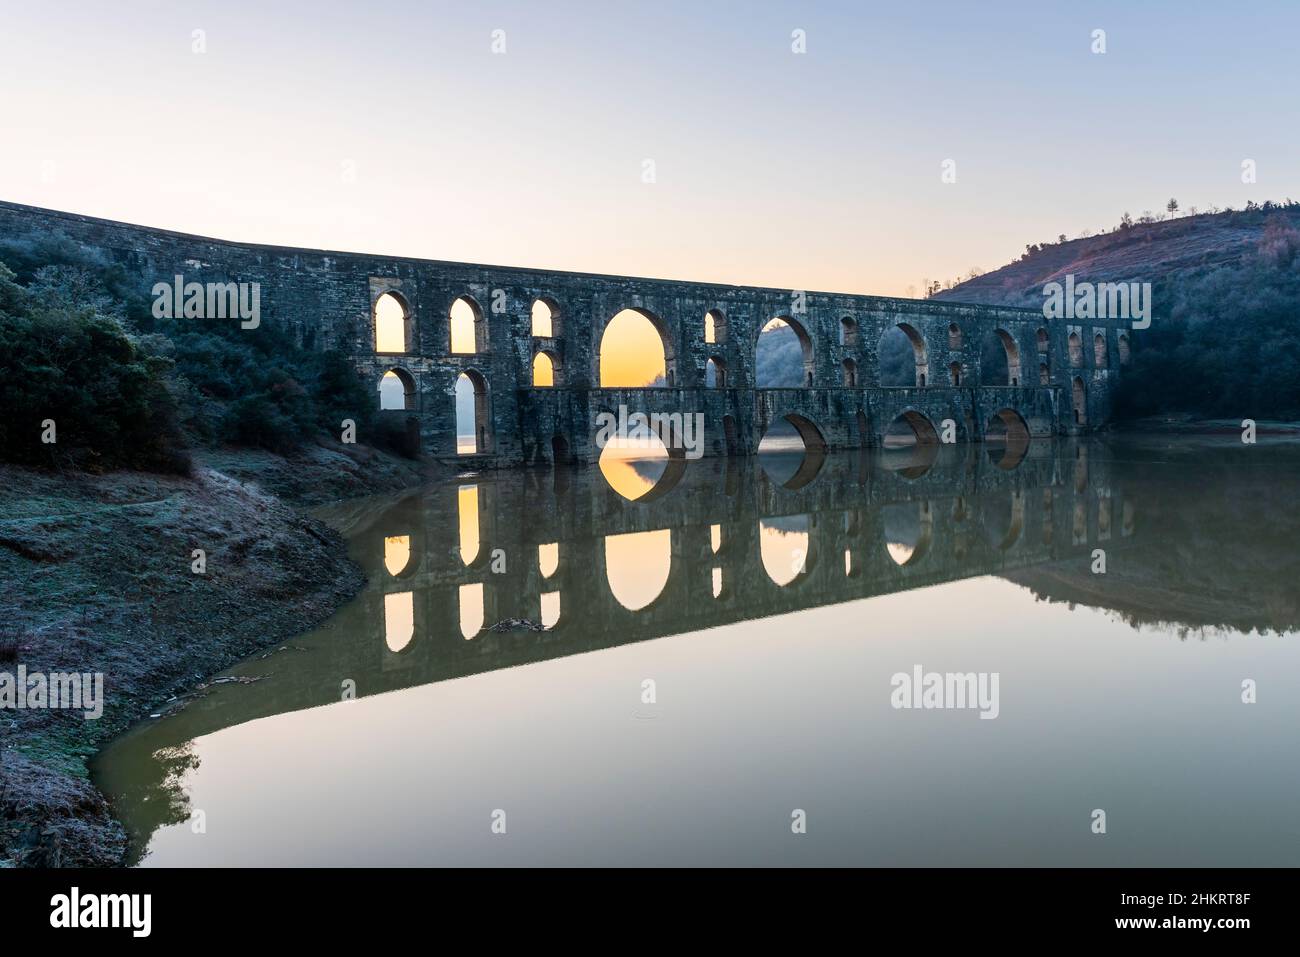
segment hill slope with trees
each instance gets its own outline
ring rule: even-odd
[[[1117,412],[1121,419],[1171,413],[1245,418],[1292,418],[1300,416],[1300,202],[1248,204],[1247,208],[1160,219],[1147,216],[1135,221],[1127,213],[1113,230],[1099,235],[1029,246],[1017,262],[933,293],[935,299],[1041,308],[1044,285],[1072,274],[1076,281],[1152,283],[1152,326],[1133,336],[1133,360],[1117,395]]]

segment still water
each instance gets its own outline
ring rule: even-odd
[[[226,673],[258,681],[215,684],[182,709],[134,728],[97,757],[93,774],[130,830],[141,865],[509,864],[1300,865],[1300,586],[1300,447],[1285,444],[1246,446],[1162,439],[1034,443],[1024,450],[966,447],[743,461],[706,459],[677,467],[628,459],[585,470],[479,473],[396,496],[350,502],[324,510],[369,576],[368,588],[323,627]],[[927,672],[997,675],[997,717],[970,707],[898,709],[894,675]]]

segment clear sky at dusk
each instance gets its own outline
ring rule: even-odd
[[[1159,211],[1171,195],[1185,208],[1300,196],[1299,3],[955,3],[493,2],[224,3],[7,3],[0,38],[0,198],[231,239],[570,270],[885,294],[1009,261],[1028,243],[1110,226],[1125,212]],[[1241,161],[1257,162],[1258,183],[1241,183]],[[1093,29],[1106,30],[1106,54],[1091,53]],[[793,30],[806,31],[806,54],[791,52]],[[956,183],[940,181],[945,159],[956,161]],[[192,52],[194,30],[204,30],[206,53]],[[505,53],[493,53],[493,30],[504,31]]]

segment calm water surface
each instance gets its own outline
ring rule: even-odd
[[[93,772],[130,830],[141,865],[505,864],[1300,865],[1300,638],[1300,452],[1295,445],[1237,445],[1150,439],[1083,443],[1034,442],[1028,449],[962,447],[803,459],[798,453],[749,462],[702,460],[678,469],[629,460],[585,470],[492,473],[326,509],[370,577],[367,589],[323,627],[226,673],[259,681],[214,685],[183,709],[138,726],[100,754]],[[970,709],[901,710],[891,706],[892,675],[923,670],[999,674],[999,716],[987,721]],[[793,810],[806,812],[807,833],[791,833]],[[1092,833],[1095,808],[1106,811],[1106,834]],[[1257,702],[1242,703],[1245,681],[1256,682]]]

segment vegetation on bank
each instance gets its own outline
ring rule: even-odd
[[[1300,418],[1300,228],[1300,215],[1275,216],[1265,221],[1257,244],[1235,262],[1205,269],[1192,267],[1154,278],[1152,296],[1156,311],[1151,328],[1134,337],[1133,364],[1116,392],[1116,414],[1125,419],[1174,412],[1243,418]]]
[[[1245,418],[1300,418],[1300,216],[1300,204],[1290,200],[1178,217],[1176,203],[1167,217],[1125,215],[1111,232],[1067,241],[1031,245],[1018,261],[938,293],[941,300],[1042,307],[1044,285],[1072,273],[1077,280],[1152,283],[1152,327],[1132,336],[1132,361],[1116,393],[1116,414],[1122,421],[1163,414]]]
[[[268,323],[247,331],[230,320],[156,319],[138,281],[120,266],[60,235],[0,241],[0,405],[7,413],[0,421],[0,460],[23,464],[102,470],[128,467],[164,473],[188,473],[192,450],[230,444],[292,455],[323,436],[338,437],[343,419],[353,419],[369,443],[402,451],[400,437],[384,432],[369,395],[342,354],[303,351],[283,331]]]

